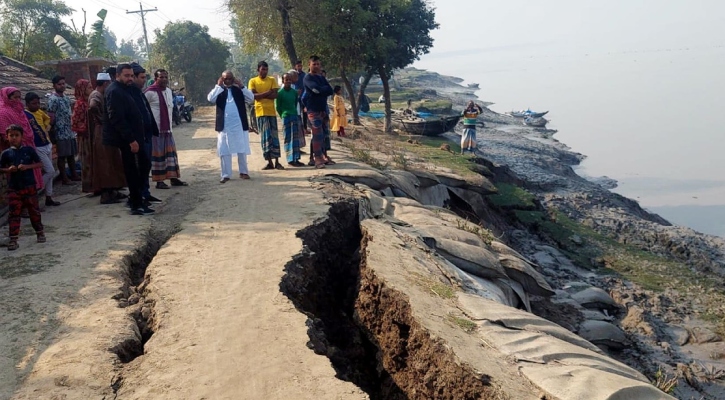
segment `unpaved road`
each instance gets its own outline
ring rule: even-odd
[[[79,193],[65,195],[58,200],[70,202],[42,214],[49,234],[47,244],[33,244],[33,236],[23,236],[19,252],[0,252],[0,399],[283,399],[364,399],[368,396],[352,384],[337,379],[328,359],[308,350],[305,318],[278,289],[284,266],[302,247],[294,233],[327,212],[322,196],[307,180],[316,172],[309,168],[281,171],[263,171],[258,136],[251,134],[253,156],[249,158],[252,181],[232,180],[223,186],[218,183],[218,159],[215,153],[216,135],[207,110],[203,110],[193,123],[181,125],[175,132],[183,176],[189,187],[164,191],[156,190],[154,194],[166,200],[155,217],[131,217],[123,206],[100,206],[97,199],[81,197]],[[132,251],[143,247],[148,237],[173,228],[181,230],[167,241],[148,266],[144,303],[153,310],[155,332],[145,345],[145,354],[125,364],[110,349],[132,336],[137,328],[129,308],[119,308],[118,296],[128,280],[123,270]],[[25,220],[24,231],[31,229]]]

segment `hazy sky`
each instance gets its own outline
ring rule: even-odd
[[[158,8],[157,12],[149,12],[146,16],[146,20],[149,40],[153,41],[153,32],[156,28],[161,29],[169,22],[180,20],[190,20],[208,26],[212,35],[221,38],[229,38],[231,33],[228,21],[228,14],[222,0],[208,0],[204,1],[192,0],[141,0],[144,9]],[[105,23],[117,37],[119,42],[123,39],[130,40],[135,40],[143,35],[140,14],[126,14],[126,11],[139,10],[139,1],[95,0],[65,0],[68,5],[76,10],[73,18],[79,28],[83,20],[82,8],[86,10],[88,19],[87,28],[97,19],[96,14],[99,10],[104,8],[109,11]]]
[[[636,48],[648,47],[664,42],[676,46],[705,46],[719,43],[723,37],[725,22],[725,0],[612,0],[606,1],[584,0],[512,0],[506,1],[434,0],[430,2],[436,7],[436,18],[442,27],[433,33],[435,40],[432,56],[441,56],[451,52],[474,48],[495,51],[511,47],[534,46],[544,43],[566,44],[571,50],[596,48],[601,51],[620,50],[623,44]],[[160,11],[147,13],[147,27],[151,36],[154,29],[163,27],[167,22],[186,19],[208,26],[213,36],[229,38],[228,17],[222,0],[145,0],[141,2],[145,8],[157,7]],[[81,8],[87,10],[89,25],[96,19],[95,15],[102,7],[108,10],[107,24],[119,39],[135,39],[142,34],[139,14],[126,14],[126,10],[139,10],[139,3],[134,1],[121,2],[112,0],[65,0],[76,12],[73,17],[78,25],[82,20]],[[691,41],[695,35],[699,42]]]

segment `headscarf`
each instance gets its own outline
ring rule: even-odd
[[[23,104],[20,100],[14,101],[10,101],[9,95],[20,90],[12,86],[0,89],[0,150],[4,150],[9,147],[5,132],[8,126],[14,124],[21,126],[23,130],[22,145],[35,148],[34,133],[26,116]],[[33,172],[36,183],[36,188],[40,190],[43,186],[42,174],[40,168],[35,168]]]
[[[0,147],[4,149],[8,147],[6,140],[7,140],[5,131],[9,125],[14,124],[20,125],[24,130],[22,144],[25,146],[35,147],[33,131],[26,117],[23,104],[20,100],[14,101],[9,98],[11,94],[20,90],[14,87],[5,87],[0,90],[0,137],[2,138]]]
[[[77,135],[86,136],[88,133],[88,110],[89,106],[88,99],[86,92],[90,86],[90,82],[85,79],[79,79],[75,86],[75,96],[76,100],[71,119],[72,129]]]

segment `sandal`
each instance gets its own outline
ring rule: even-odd
[[[240,178],[246,180],[247,180],[251,179],[249,175],[247,174],[240,173]]]
[[[283,170],[285,169],[282,165],[278,163],[278,164],[275,165],[275,169],[279,170]]]
[[[171,186],[189,186],[188,183],[185,182],[180,180],[180,179],[175,178],[170,180],[171,184]]]
[[[8,243],[7,247],[8,251],[10,251],[17,250],[19,247],[17,240],[12,240]]]
[[[38,234],[37,235],[37,243],[45,243],[46,241],[47,240],[45,235],[43,234],[45,233],[40,233]]]
[[[156,183],[156,189],[170,189],[170,186],[165,183],[166,182],[161,181]]]
[[[268,164],[263,168],[261,169],[264,170],[271,170],[276,168],[271,164]]]

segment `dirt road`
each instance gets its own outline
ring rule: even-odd
[[[0,399],[73,399],[82,398],[155,399],[362,399],[368,396],[352,384],[337,379],[328,359],[308,350],[305,318],[278,289],[284,266],[302,247],[294,233],[327,212],[322,196],[307,180],[316,172],[309,168],[281,171],[263,171],[258,136],[251,134],[253,155],[249,160],[252,180],[234,179],[220,186],[218,159],[215,153],[216,136],[208,109],[191,124],[184,124],[175,131],[183,177],[192,186],[153,193],[166,201],[155,217],[131,217],[123,206],[100,206],[97,199],[81,197],[79,193],[65,195],[59,199],[67,203],[43,214],[49,241],[43,245],[33,243],[31,235],[22,238],[19,252],[0,252]],[[141,281],[134,277],[159,245],[163,245],[148,265],[140,300],[134,286]],[[133,338],[144,338],[143,355],[139,355]]]

